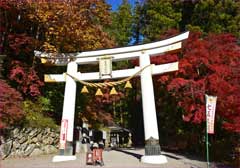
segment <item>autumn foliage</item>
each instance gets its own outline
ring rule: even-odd
[[[43,50],[49,52],[77,52],[96,49],[110,47],[112,47],[114,43],[110,38],[107,33],[104,32],[104,26],[105,26],[110,24],[110,14],[108,10],[109,6],[103,1],[99,0],[78,0],[64,1],[59,0],[55,1],[28,1],[27,5],[29,9],[28,17],[35,26],[34,27],[37,33],[36,38],[40,40],[42,37],[44,41],[41,46],[40,50]]]
[[[0,129],[5,127],[11,125],[18,120],[23,116],[22,105],[22,98],[21,94],[7,84],[4,80],[0,80]]]
[[[24,95],[28,96],[33,97],[40,95],[41,93],[40,89],[44,84],[39,78],[39,77],[34,69],[34,68],[26,66],[24,68],[24,63],[23,63],[19,61],[12,61],[10,66],[11,68],[9,79],[17,85],[16,88],[21,91]]]
[[[237,43],[237,39],[233,35],[227,34],[211,34],[203,38],[200,33],[191,33],[189,38],[184,45],[183,50],[179,57],[179,71],[174,74],[176,75],[165,75],[160,77],[158,81],[166,85],[168,90],[176,99],[180,107],[184,109],[183,120],[187,122],[192,122],[198,124],[203,122],[206,120],[205,111],[205,94],[217,96],[216,120],[227,130],[236,132],[240,132],[240,81],[240,47]]]
[[[33,67],[35,63],[33,50],[36,50],[59,53],[60,52],[77,52],[96,49],[113,47],[114,43],[106,32],[104,32],[104,27],[110,24],[110,19],[109,6],[104,1],[98,0],[89,0],[83,1],[79,0],[63,1],[59,0],[41,1],[22,0],[22,1],[11,0],[9,1],[0,1],[0,32],[1,36],[0,41],[0,53],[7,54],[8,58],[7,59],[6,67],[9,78],[11,80],[19,85],[17,89],[27,96],[36,96],[40,95],[40,90],[43,85],[37,77],[36,69]]]
[[[47,94],[46,87],[44,93],[42,92],[44,83],[42,82],[43,74],[48,68],[41,65],[39,60],[34,57],[34,50],[56,53],[78,52],[103,48],[114,47],[114,42],[104,30],[105,26],[111,24],[109,8],[111,7],[101,0],[73,0],[69,1],[55,0],[41,0],[37,1],[33,0],[0,0],[0,54],[6,55],[6,59],[4,61],[4,71],[3,73],[5,78],[11,86],[21,93],[24,99],[29,99],[36,103],[37,97],[43,94]],[[54,99],[60,99],[57,95]],[[3,108],[7,107],[5,103]]]

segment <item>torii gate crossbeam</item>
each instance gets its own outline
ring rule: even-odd
[[[82,73],[78,72],[78,64],[86,64],[99,62],[98,61],[99,56],[110,55],[113,61],[116,61],[130,59],[139,58],[140,66],[132,69],[120,70],[112,72],[112,78],[122,78],[128,76],[145,67],[151,64],[150,59],[151,56],[158,56],[164,53],[181,49],[182,41],[188,38],[189,32],[186,32],[179,35],[162,41],[135,46],[94,51],[78,53],[74,54],[76,59],[67,64],[67,73],[81,80],[103,80],[98,76],[98,72],[92,73]],[[156,114],[153,85],[152,75],[157,74],[174,71],[178,69],[178,62],[160,65],[150,66],[142,71],[140,76],[141,80],[141,85],[143,109],[144,130],[145,136],[145,155],[141,159],[142,162],[149,163],[154,163],[158,164],[167,162],[166,156],[161,155],[161,152],[159,142],[158,128]],[[75,158],[72,155],[73,128],[75,108],[76,90],[76,81],[68,75],[58,74],[53,75],[45,75],[46,82],[66,82],[65,87],[62,121],[68,121],[66,122],[62,122],[61,131],[67,123],[66,134],[67,132],[66,147],[60,150],[62,155],[54,157],[53,161],[71,160]],[[36,51],[35,56],[46,57],[51,56],[51,54],[43,53]],[[61,137],[60,142],[61,144]]]

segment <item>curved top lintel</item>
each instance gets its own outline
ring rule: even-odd
[[[146,50],[157,48],[175,43],[183,40],[187,39],[189,35],[189,31],[184,33],[183,33],[165,40],[140,45],[124,47],[109,49],[98,50],[94,51],[90,51],[79,53],[75,56],[78,57],[90,57],[94,56],[111,55],[125,53],[131,52],[144,51],[148,51]]]
[[[65,58],[69,58],[69,56],[73,58],[75,57],[76,58],[75,62],[78,63],[80,59],[87,62],[90,60],[94,59],[95,62],[96,60],[95,56],[96,57],[104,56],[108,55],[116,59],[117,59],[117,57],[129,58],[136,57],[135,53],[142,52],[146,52],[160,48],[164,48],[171,45],[175,44],[188,38],[189,34],[189,30],[188,32],[183,33],[173,37],[163,40],[155,42],[144,44],[132,46],[116,48],[108,49],[97,50],[93,51],[89,51],[78,53],[59,53],[55,56],[52,57],[61,60],[61,57],[64,56]],[[51,57],[53,53],[46,53],[38,51],[34,51],[35,55],[35,56],[46,57],[46,58]],[[68,62],[61,64],[62,65],[66,65],[67,63]],[[120,56],[120,55],[124,55],[125,56]],[[113,56],[115,55],[116,57]]]

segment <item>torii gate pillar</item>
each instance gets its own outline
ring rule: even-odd
[[[60,135],[59,154],[61,155],[54,156],[53,161],[54,162],[69,160],[76,160],[76,156],[73,155],[73,139],[74,123],[75,109],[76,93],[76,89],[77,85],[75,80],[69,76],[65,76],[66,80],[64,96],[63,110],[62,117],[62,121],[61,126]],[[69,62],[67,66],[67,73],[71,74],[76,73],[77,73],[78,68],[78,64],[74,62]]]
[[[159,140],[158,127],[156,113],[155,102],[153,85],[151,68],[148,68],[141,72],[141,87],[142,95],[143,115],[144,124],[145,144],[145,154],[141,159],[142,162],[147,163],[154,163],[159,164],[168,162],[165,156],[161,155],[161,149],[159,144]],[[146,53],[142,53],[142,55],[140,55],[140,67],[142,68],[148,65],[150,65],[150,56]]]
[[[70,77],[68,76],[66,76],[66,82],[65,87],[64,100],[62,117],[62,121],[67,121],[67,127],[69,127],[69,129],[67,129],[66,135],[66,140],[65,149],[61,149],[60,147],[60,153],[64,153],[64,155],[72,155],[73,151],[73,134],[75,110],[76,91],[76,81]],[[78,65],[74,62],[69,62],[67,68],[67,73],[73,74],[71,73],[77,73],[78,67]]]

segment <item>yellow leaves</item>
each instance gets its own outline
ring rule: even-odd
[[[51,27],[50,26],[49,31],[54,31],[54,29],[55,28]]]
[[[45,52],[48,52],[53,53],[57,52],[57,50],[55,46],[50,44],[51,43],[45,42],[44,43],[42,47]]]
[[[49,35],[50,36],[54,36],[52,35],[57,36],[59,35],[59,30],[58,29],[60,28],[55,28],[51,27],[47,30],[49,31],[45,34],[48,36]]]
[[[60,27],[59,33],[60,31],[61,33],[64,31],[64,27]]]
[[[35,17],[35,15],[31,14],[30,14],[27,16],[31,19],[29,20],[33,20]]]
[[[107,48],[112,47],[113,42],[112,42],[110,37],[105,33],[103,33],[102,27],[107,24],[110,18],[106,3],[104,2],[88,0],[82,1],[73,0],[69,1],[60,1],[56,2],[48,1],[40,1],[30,4],[31,10],[29,14],[29,18],[35,23],[39,25],[40,31],[42,36],[41,39],[46,39],[42,47],[44,51],[59,52],[73,52],[87,50],[91,50],[105,47]]]

